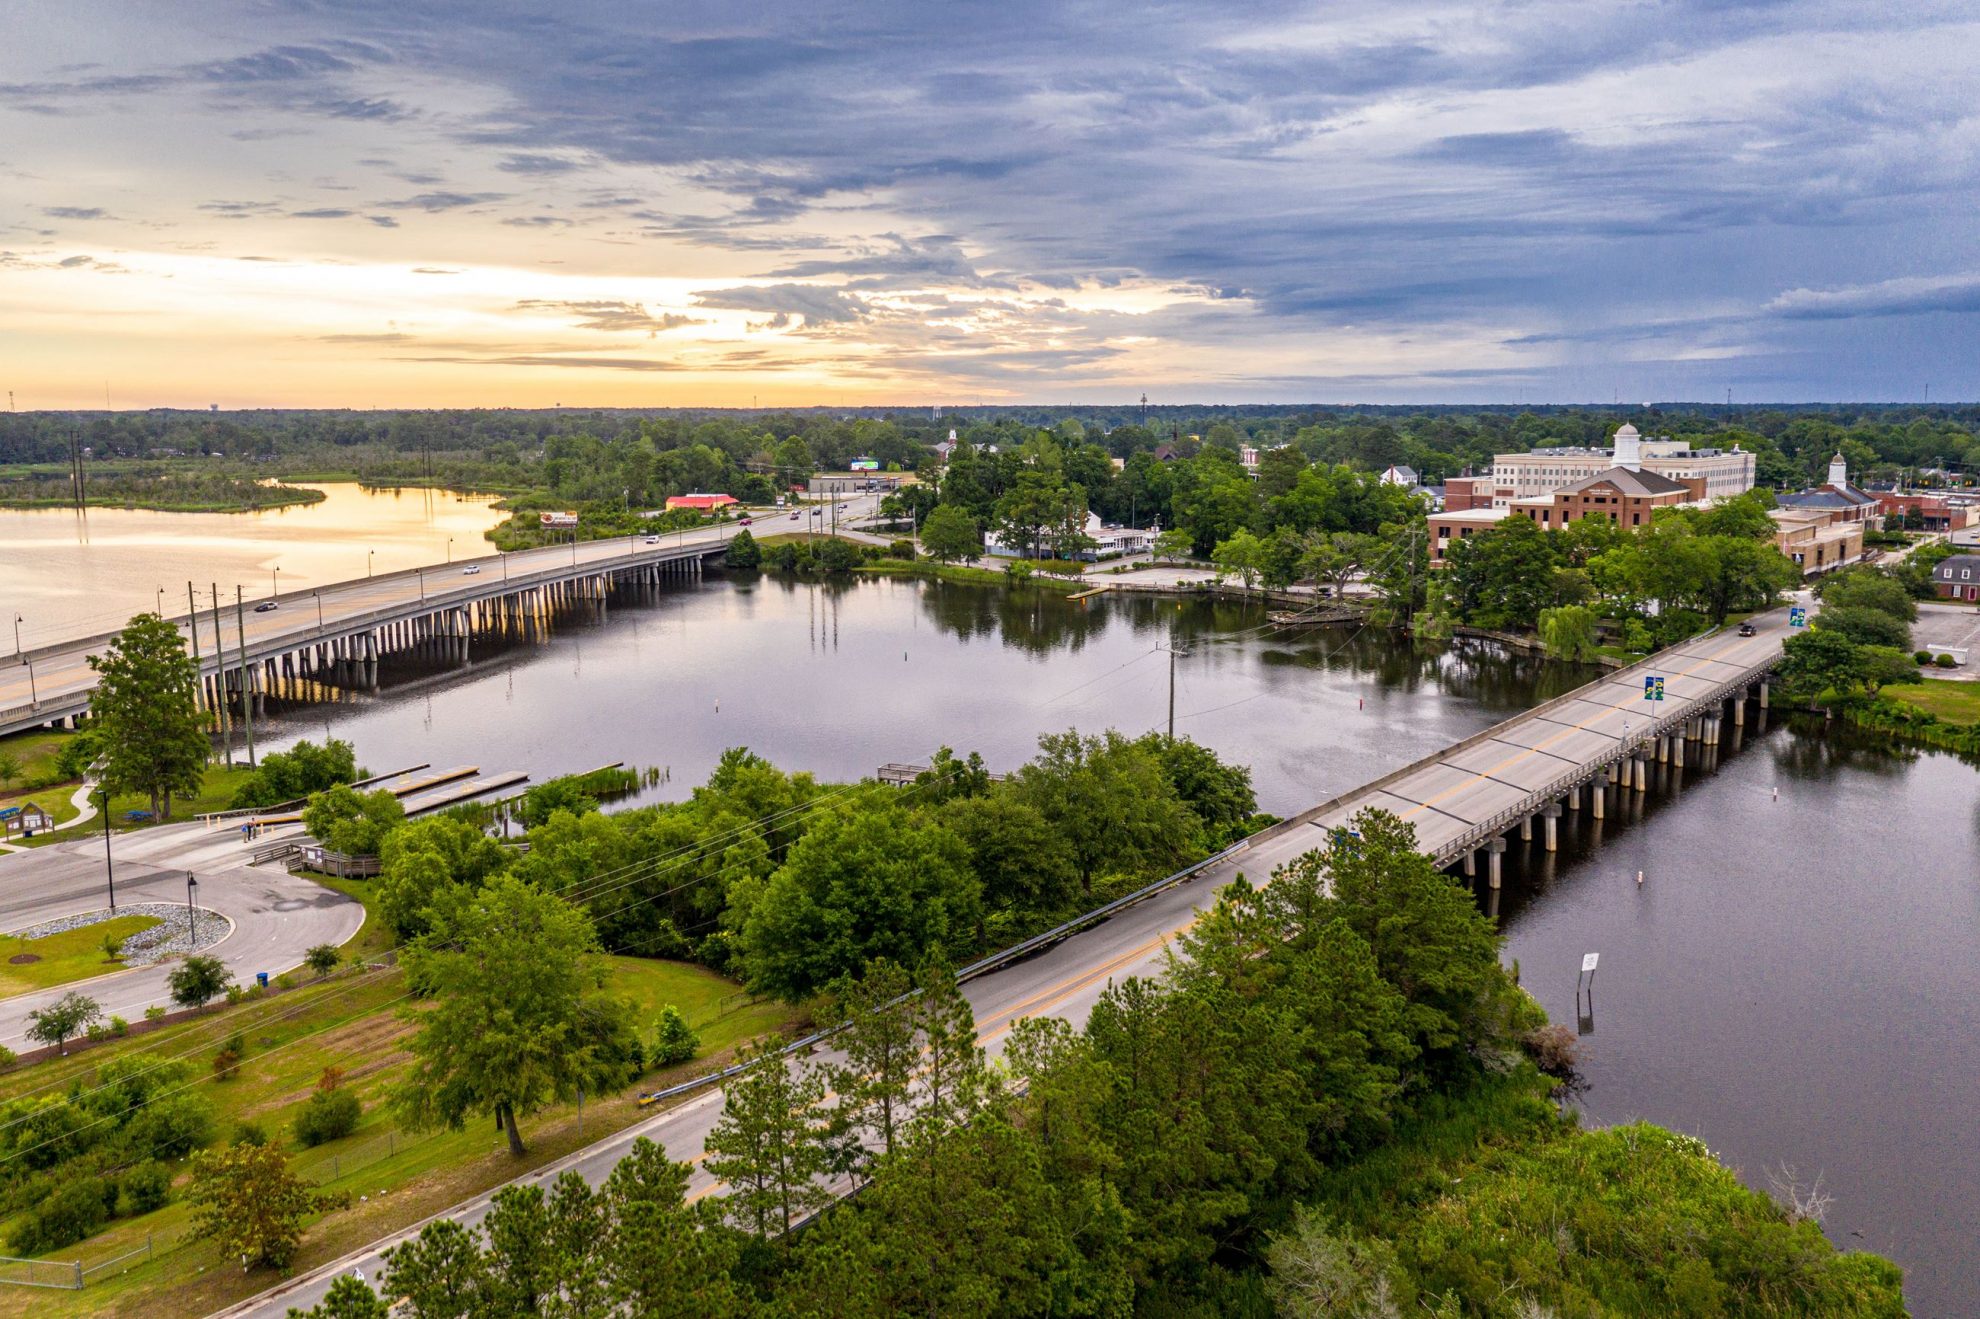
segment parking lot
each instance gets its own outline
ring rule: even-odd
[[[1969,680],[1980,679],[1980,610],[1969,606],[1920,603],[1918,619],[1913,628],[1914,645],[1919,648],[1944,648],[1967,651],[1962,668],[1940,672],[1934,676]]]

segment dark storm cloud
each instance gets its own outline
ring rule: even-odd
[[[557,242],[563,213],[596,217],[578,233],[655,249],[706,248],[733,286],[701,294],[701,304],[819,327],[878,325],[872,294],[928,288],[1073,290],[1153,284],[1216,304],[1217,314],[1144,318],[1173,343],[1226,348],[1366,327],[1526,353],[1538,378],[1572,355],[1626,364],[1645,338],[1717,335],[1744,323],[1819,396],[1825,373],[1910,370],[1917,346],[1851,325],[1931,314],[1951,321],[1933,346],[1980,394],[1980,326],[1974,281],[1931,254],[1964,253],[1980,170],[1980,82],[1956,52],[1972,48],[1971,13],[1951,4],[1898,7],[1680,0],[1632,7],[1535,0],[1513,5],[1155,1],[1132,8],[1035,0],[955,7],[883,0],[630,8],[607,0],[278,0],[215,0],[255,42],[190,63],[33,70],[0,87],[0,105],[84,113],[94,104],[191,91],[209,104],[321,121],[342,138],[373,131],[366,171],[397,170],[409,197],[362,171],[371,223],[391,228],[395,214],[474,215]],[[1102,369],[1114,356],[1088,339],[1061,358],[983,360],[1000,377]],[[1055,309],[1063,333],[1137,332],[1099,315]],[[1490,380],[1500,368],[1457,363],[1407,379]],[[967,353],[906,354],[934,371]],[[1688,381],[1729,365],[1668,366]]]

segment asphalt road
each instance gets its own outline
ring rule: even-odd
[[[185,903],[189,870],[197,879],[198,910],[228,918],[232,931],[206,951],[220,958],[238,981],[251,982],[256,971],[276,975],[299,966],[307,949],[321,943],[342,945],[363,925],[363,906],[341,894],[275,867],[247,868],[249,853],[233,831],[208,831],[196,824],[166,825],[113,838],[112,860],[118,905],[138,902]],[[0,931],[12,931],[68,915],[101,910],[108,906],[103,836],[84,833],[69,842],[0,856]],[[166,984],[170,964],[136,968],[0,1000],[0,1043],[18,1052],[35,1046],[27,1040],[28,1014],[75,990],[97,1000],[105,1017],[116,1015],[135,1022],[151,1004],[172,1007]]]
[[[1108,986],[1128,977],[1160,974],[1174,938],[1188,929],[1220,888],[1242,874],[1255,884],[1268,881],[1277,868],[1324,843],[1338,815],[1331,812],[1320,819],[1253,842],[1249,847],[1186,881],[1029,959],[974,980],[965,987],[984,1047],[996,1056],[1014,1020],[1049,1015],[1081,1025]],[[1594,756],[1612,753],[1624,726],[1644,706],[1640,678],[1619,673],[1563,714],[1521,715],[1500,725],[1476,768],[1461,770],[1440,764],[1428,770],[1421,801],[1406,796],[1382,802],[1432,834],[1448,826],[1452,811],[1491,810],[1533,757],[1556,759],[1567,746]],[[722,1091],[711,1089],[522,1179],[546,1184],[570,1168],[599,1185],[636,1139],[647,1137],[661,1144],[671,1157],[694,1164],[689,1196],[699,1198],[722,1188],[700,1165],[705,1138],[722,1111]],[[1758,663],[1779,648],[1787,631],[1785,609],[1756,619],[1756,637],[1741,638],[1733,631],[1696,641],[1659,657],[1659,669],[1667,671],[1667,701],[1682,699],[1684,684],[1704,684],[1714,672]],[[226,1319],[280,1319],[290,1306],[308,1307],[320,1300],[336,1276],[355,1270],[376,1281],[387,1249],[417,1235],[417,1225],[220,1313]],[[486,1215],[493,1192],[466,1201],[440,1214],[472,1227]],[[1360,808],[1360,801],[1344,805],[1342,815]],[[820,1052],[822,1060],[838,1061],[830,1051]],[[608,1102],[633,1103],[631,1095]]]
[[[249,597],[242,620],[250,652],[291,639],[299,647],[341,625],[388,609],[409,609],[422,603],[436,606],[483,591],[493,583],[569,566],[623,565],[666,554],[683,546],[718,545],[730,538],[741,524],[726,523],[683,532],[657,533],[659,543],[649,547],[640,536],[566,544],[465,560],[274,597],[278,608],[266,613],[253,612],[267,597]],[[0,663],[0,727],[25,726],[33,706],[65,708],[96,685],[87,657],[103,647],[80,637],[75,643],[34,651],[25,663]],[[792,521],[789,512],[769,511],[754,515],[752,532],[765,536],[830,525],[831,504],[801,509],[807,516]],[[843,530],[852,519],[867,516],[878,504],[878,495],[847,496],[839,520]],[[230,654],[238,646],[240,634],[231,601],[222,600],[222,637]],[[199,652],[210,660],[214,650],[214,624],[210,610],[198,618]]]

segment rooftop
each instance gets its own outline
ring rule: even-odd
[[[1648,497],[1688,491],[1689,486],[1652,471],[1613,467],[1572,482],[1557,493],[1574,494],[1602,485],[1612,486],[1627,495]]]

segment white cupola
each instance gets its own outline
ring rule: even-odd
[[[1641,455],[1640,434],[1633,425],[1626,423],[1615,432],[1613,460],[1616,466],[1632,470],[1640,470]]]
[[[1845,487],[1848,483],[1848,472],[1846,460],[1839,450],[1832,458],[1829,466],[1827,483],[1838,488]]]

